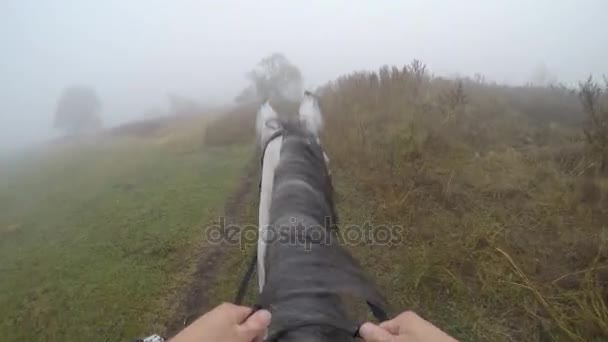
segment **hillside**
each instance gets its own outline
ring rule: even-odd
[[[79,140],[63,139],[3,165],[0,177],[0,334],[2,341],[125,341],[163,331],[167,323],[174,320],[176,301],[180,300],[183,289],[191,280],[203,242],[205,226],[222,215],[225,200],[237,184],[246,161],[250,158],[251,150],[248,146],[208,147],[203,144],[207,122],[204,118],[164,120],[161,124],[132,125],[97,137]]]
[[[458,81],[432,77],[419,62],[415,62],[404,68],[383,68],[376,72],[355,73],[337,80],[320,91],[321,103],[327,123],[323,141],[329,157],[339,198],[338,206],[343,225],[371,223],[372,227],[380,225],[396,225],[403,228],[403,243],[391,246],[361,244],[351,247],[355,254],[375,277],[395,310],[413,309],[463,341],[536,341],[555,340],[598,341],[608,338],[608,236],[605,231],[608,220],[608,179],[595,172],[597,163],[587,152],[582,128],[585,117],[576,91],[558,87],[505,87],[466,79]]]

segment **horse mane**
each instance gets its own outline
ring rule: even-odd
[[[337,217],[333,199],[333,186],[318,139],[298,122],[281,120],[283,140],[279,164],[275,171],[270,218],[270,235],[265,256],[266,282],[259,299],[260,306],[271,309],[273,320],[269,330],[268,341],[352,341],[358,330],[359,322],[349,318],[349,309],[344,301],[345,295],[368,303],[374,312],[385,312],[385,302],[373,284],[365,277],[359,264],[341,244],[338,237]]]

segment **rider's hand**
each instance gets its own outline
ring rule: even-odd
[[[251,308],[225,303],[215,308],[202,316],[175,336],[170,342],[213,342],[217,341],[236,342],[250,342],[256,339],[263,337],[271,320],[271,315],[269,311],[265,310],[260,310],[256,312],[248,318],[247,317],[251,312]]]
[[[457,341],[430,323],[426,321],[413,312],[409,311],[403,313],[391,320],[383,322],[379,325],[368,322],[362,325],[359,331],[362,338],[367,342],[457,342]]]

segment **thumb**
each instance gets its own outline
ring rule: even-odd
[[[362,325],[359,330],[360,336],[367,342],[388,342],[393,341],[393,337],[389,332],[378,326],[372,323],[368,322]]]
[[[269,311],[265,310],[259,310],[252,315],[244,322],[237,327],[238,331],[245,341],[252,341],[254,338],[262,336],[265,332],[271,321],[271,315]]]

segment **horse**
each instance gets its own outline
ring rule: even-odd
[[[296,119],[280,118],[269,102],[264,103],[258,110],[256,125],[261,157],[260,198],[259,207],[259,235],[257,247],[257,262],[259,295],[256,307],[270,310],[273,318],[265,341],[352,341],[358,334],[359,322],[351,318],[347,299],[354,298],[367,304],[378,321],[387,319],[385,301],[374,285],[364,274],[360,266],[340,242],[336,210],[334,205],[332,180],[328,167],[329,159],[321,146],[320,134],[323,124],[322,116],[318,101],[313,94],[306,92],[300,106]]]

